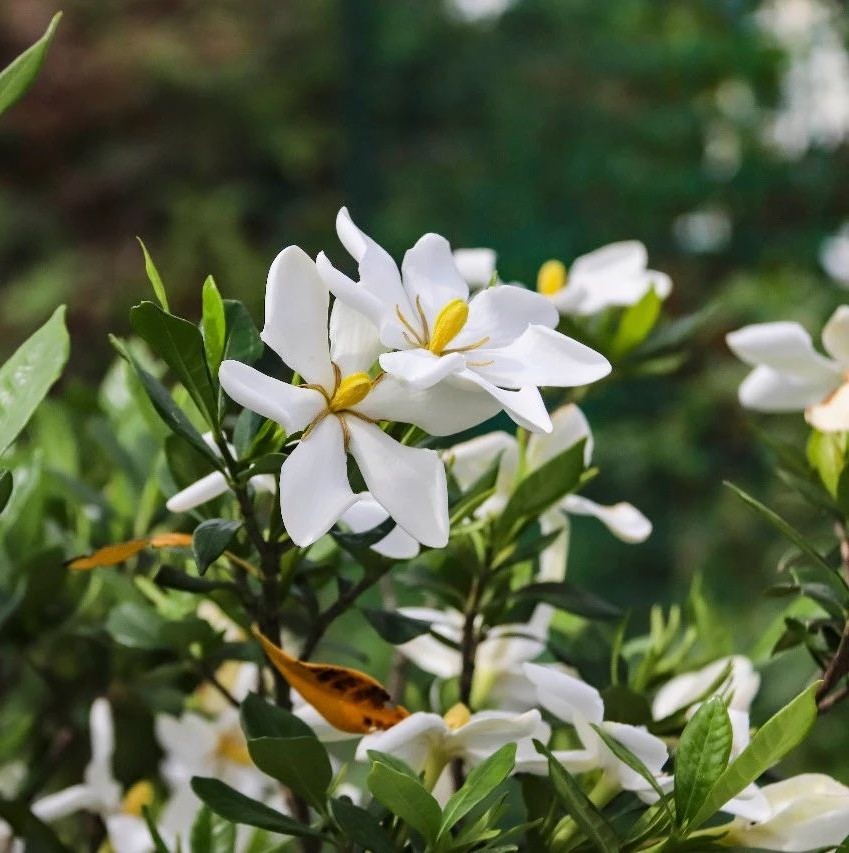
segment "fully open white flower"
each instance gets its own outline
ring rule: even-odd
[[[595,688],[578,678],[544,665],[526,663],[524,667],[527,676],[536,686],[539,704],[555,717],[574,727],[583,748],[572,750],[557,750],[552,753],[570,772],[580,773],[600,769],[606,784],[613,790],[618,789],[641,791],[647,787],[646,780],[616,757],[593,727],[598,726],[637,756],[652,774],[660,776],[669,755],[663,741],[648,732],[645,728],[604,720],[604,704],[601,695]],[[530,772],[547,773],[547,761],[540,756],[525,760],[522,768]]]
[[[337,218],[337,231],[344,246],[359,264],[360,282],[356,283],[336,269],[322,252],[317,259],[318,270],[335,296],[370,319],[379,330],[381,343],[391,351],[380,355],[381,369],[420,390],[446,383],[470,405],[474,402],[482,411],[503,409],[519,424],[535,431],[549,431],[551,426],[538,386],[574,387],[594,382],[610,373],[610,364],[601,354],[555,331],[558,313],[546,299],[521,287],[501,285],[483,290],[469,299],[469,287],[457,268],[447,240],[437,234],[426,234],[406,254],[400,271],[388,253],[358,228],[343,207]]]
[[[731,351],[744,362],[754,368],[739,387],[739,400],[744,407],[765,412],[788,412],[805,411],[807,421],[822,432],[849,430],[849,384],[846,377],[849,370],[849,305],[843,305],[835,311],[823,329],[822,342],[828,357],[817,352],[807,331],[796,322],[773,322],[750,325],[729,334],[726,339]]]
[[[380,349],[375,332],[361,316],[337,302],[328,328],[329,294],[311,259],[296,247],[288,247],[274,260],[268,275],[265,325],[261,337],[291,369],[300,374],[308,384],[297,386],[274,379],[243,363],[229,360],[222,363],[218,376],[225,391],[241,405],[278,422],[291,434],[303,431],[303,436],[282,466],[280,478],[281,511],[287,531],[296,545],[307,546],[326,533],[358,500],[349,483],[346,465],[347,452],[353,456],[372,496],[405,532],[418,541],[433,547],[445,546],[448,536],[447,492],[443,465],[434,451],[403,446],[378,427],[379,420],[399,420],[397,404],[416,407],[415,401],[389,377],[373,382],[368,373]],[[454,412],[432,405],[426,407],[432,420],[451,421],[464,409]]]
[[[497,514],[502,511],[517,484],[521,458],[523,474],[530,473],[585,438],[585,464],[590,465],[593,449],[593,436],[588,422],[577,405],[569,404],[556,410],[551,417],[553,428],[550,434],[529,436],[523,458],[516,437],[504,432],[493,432],[456,445],[444,454],[445,461],[461,488],[469,488],[499,456],[500,462],[495,493],[478,511],[479,518]],[[651,534],[652,523],[630,503],[622,502],[610,506],[602,505],[580,495],[568,495],[541,516],[540,523],[543,534],[563,529],[563,533],[541,556],[541,576],[547,580],[562,579],[566,563],[568,515],[592,516],[602,522],[617,538],[630,543],[642,542]]]
[[[551,300],[561,314],[585,316],[596,314],[608,308],[625,307],[635,304],[653,288],[660,299],[666,299],[672,291],[672,282],[667,274],[647,268],[648,258],[646,247],[640,241],[630,240],[610,244],[577,258],[568,271],[562,262],[555,260],[547,261],[540,269],[537,280],[537,290]]]
[[[795,776],[780,782],[764,786],[761,791],[770,808],[770,816],[759,822],[739,818],[730,825],[727,841],[748,849],[765,849],[777,851],[805,851],[838,846],[849,834],[849,789],[827,775],[814,773]]]

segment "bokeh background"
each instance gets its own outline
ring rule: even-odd
[[[135,235],[143,237],[157,261],[178,310],[197,316],[203,277],[212,272],[224,294],[245,300],[259,319],[267,263],[289,242],[342,259],[332,224],[341,204],[397,257],[427,229],[445,234],[454,245],[497,248],[502,278],[533,283],[539,263],[553,256],[565,261],[615,239],[639,238],[649,247],[652,266],[670,273],[676,286],[667,311],[681,316],[712,304],[714,311],[675,377],[643,378],[611,387],[588,401],[602,474],[591,495],[604,501],[631,500],[656,523],[650,542],[637,547],[620,544],[592,521],[576,524],[570,576],[630,608],[681,597],[699,572],[711,598],[729,613],[740,651],[759,641],[781,606],[760,594],[773,575],[784,544],[721,485],[730,478],[817,536],[829,531],[777,481],[734,394],[745,371],[725,350],[723,333],[750,321],[797,318],[815,332],[845,294],[849,251],[827,241],[849,216],[849,63],[846,10],[827,0],[615,0],[109,0],[65,0],[62,25],[38,84],[0,127],[0,358],[6,356],[58,303],[67,301],[74,348],[65,387],[99,379],[112,355],[106,333],[128,334],[127,308],[149,294]],[[0,65],[39,37],[56,6],[48,0],[5,0],[0,6]],[[839,712],[820,726],[797,767],[828,767],[849,783],[832,748],[845,729]],[[768,708],[797,691],[808,665],[800,652],[793,666],[767,668],[762,702]],[[771,432],[803,442],[801,417],[766,420]]]

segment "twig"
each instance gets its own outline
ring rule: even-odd
[[[846,685],[832,693],[838,684],[849,672],[849,620],[846,620],[844,627],[837,649],[823,672],[822,681],[816,693],[816,697],[819,713],[825,713],[849,694]],[[849,532],[844,522],[836,522],[835,530],[839,543],[839,548],[841,560],[841,572],[844,579],[849,583]]]

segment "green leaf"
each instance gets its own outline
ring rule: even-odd
[[[168,849],[160,833],[157,825],[150,808],[148,805],[142,805],[142,816],[151,837],[154,853],[169,853]]]
[[[394,645],[402,644],[430,631],[430,624],[421,620],[414,619],[393,611],[384,611],[367,608],[361,608],[362,612],[370,624],[383,640]]]
[[[415,780],[419,780],[419,775],[408,765],[402,760],[393,755],[375,750],[368,750],[367,755],[372,762],[379,762],[397,771],[406,775]]]
[[[732,483],[726,481],[725,484],[742,500],[757,511],[787,538],[792,542],[818,566],[825,569],[831,575],[833,571],[821,554],[819,554],[800,532],[776,513]]]
[[[209,371],[212,377],[217,377],[218,369],[223,358],[226,341],[226,320],[223,300],[212,276],[208,276],[204,283],[202,291],[202,323],[203,337]]]
[[[820,682],[816,682],[807,688],[763,725],[754,736],[749,745],[727,768],[712,787],[709,794],[691,821],[689,829],[694,830],[711,817],[726,803],[778,762],[801,742],[807,735],[817,716],[815,695]]]
[[[560,538],[566,535],[564,529],[556,529],[547,533],[518,541],[507,546],[498,556],[493,564],[493,569],[502,569],[535,559]]]
[[[43,64],[46,54],[63,13],[59,12],[53,16],[47,29],[41,38],[20,55],[9,65],[0,72],[0,115],[21,98],[34,82]]]
[[[389,516],[381,523],[367,530],[356,533],[348,531],[342,531],[335,528],[331,531],[334,540],[347,550],[354,548],[368,548],[379,542],[395,529],[397,523]],[[280,454],[272,454],[274,458]]]
[[[676,806],[676,820],[679,826],[685,825],[700,809],[715,784],[727,767],[732,744],[732,730],[729,715],[722,697],[714,696],[702,704],[684,729],[676,752],[675,765],[674,793]]]
[[[169,304],[165,287],[158,270],[146,246],[140,237],[136,237],[143,253],[145,268],[146,273],[155,295],[161,306],[164,311],[170,312]]]
[[[13,483],[13,476],[11,471],[7,469],[0,469],[0,513],[2,513],[10,499],[12,493]]]
[[[619,359],[640,345],[649,336],[657,321],[661,311],[662,301],[652,287],[638,302],[628,308],[623,314],[610,346],[610,354],[613,359]]]
[[[577,486],[584,470],[584,451],[586,440],[582,439],[570,448],[559,454],[521,480],[507,504],[496,524],[500,541],[510,541],[515,529],[524,519],[535,518]]]
[[[430,844],[434,843],[440,831],[442,812],[436,800],[422,785],[419,781],[380,762],[375,762],[372,767],[367,780],[368,787],[376,799],[380,802],[391,812],[417,831]]]
[[[262,803],[245,796],[219,780],[210,778],[194,777],[191,781],[192,790],[211,810],[221,817],[234,823],[250,825],[275,833],[300,837],[324,837],[323,833],[309,826],[302,824]]]
[[[28,853],[71,853],[70,849],[62,843],[51,827],[36,817],[25,803],[0,798],[0,818],[11,826],[14,836],[25,843],[24,850]]]
[[[206,594],[219,590],[235,590],[236,586],[232,582],[208,580],[180,571],[169,565],[163,565],[158,570],[153,579],[157,585],[165,588],[200,594]]]
[[[251,758],[258,768],[268,775],[276,779],[303,797],[318,810],[322,812],[326,811],[326,793],[333,775],[331,765],[325,749],[315,736],[287,738],[265,737],[248,740],[248,747]]]
[[[567,812],[592,844],[603,853],[610,853],[621,849],[620,840],[611,826],[595,805],[591,802],[578,783],[541,742],[533,740],[538,753],[548,758],[549,776],[556,795]]]
[[[471,771],[462,787],[450,797],[443,811],[440,835],[443,835],[495,790],[509,775],[515,766],[516,744],[510,743],[502,747],[485,761]]]
[[[510,597],[516,601],[527,600],[549,604],[560,610],[592,619],[617,619],[621,617],[621,610],[598,596],[567,581],[552,581],[532,584],[519,588]]]
[[[56,310],[47,322],[24,342],[0,368],[0,455],[5,452],[26,425],[36,408],[59,377],[68,357],[69,349],[69,339],[64,319],[65,309],[64,305]]]
[[[234,853],[236,839],[236,828],[234,824],[218,816],[207,806],[203,806],[197,815],[191,829],[190,838],[190,853]]]
[[[168,365],[189,394],[210,426],[215,427],[218,422],[217,391],[212,382],[206,360],[202,336],[197,327],[188,321],[170,314],[151,302],[143,302],[130,310],[130,322],[133,329]]]
[[[364,849],[373,853],[394,853],[396,848],[392,840],[374,816],[367,811],[355,805],[347,799],[331,799],[330,810],[333,818],[345,837]]]
[[[315,737],[313,730],[302,720],[290,712],[270,703],[256,694],[250,693],[242,703],[240,711],[242,728],[248,740],[263,738],[272,738],[283,739],[292,738]]]
[[[192,540],[193,553],[200,574],[203,575],[211,564],[221,556],[228,547],[242,525],[242,521],[215,518],[203,521],[194,530]]]
[[[109,612],[105,625],[107,631],[115,642],[128,647],[149,650],[158,650],[168,648],[170,643],[165,639],[163,632],[166,623],[154,610],[133,602],[123,602]]]
[[[227,335],[224,358],[252,364],[261,356],[264,350],[264,345],[249,312],[243,304],[236,300],[224,300]]]

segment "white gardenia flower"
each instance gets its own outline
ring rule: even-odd
[[[557,260],[549,260],[540,268],[537,280],[537,290],[551,301],[560,313],[566,315],[588,316],[596,314],[608,308],[625,307],[635,304],[653,288],[660,299],[666,299],[672,291],[672,282],[667,274],[647,268],[648,254],[644,244],[634,239],[610,244],[577,258],[568,271],[564,264]]]
[[[733,353],[744,362],[754,368],[739,387],[739,398],[742,406],[759,411],[776,413],[804,411],[806,419],[810,425],[823,432],[842,431],[849,429],[849,386],[846,379],[849,368],[849,304],[837,308],[822,330],[822,342],[827,356],[817,352],[807,331],[799,323],[782,321],[750,325],[728,334],[726,340]]]
[[[367,492],[358,494],[358,500],[342,515],[340,520],[349,527],[353,533],[364,533],[384,523],[389,517],[389,513]],[[371,546],[372,550],[391,559],[410,559],[418,555],[420,550],[419,543],[397,524],[387,535]]]
[[[696,710],[695,703],[700,703],[711,696],[719,695],[727,700],[729,709],[748,713],[760,686],[760,676],[749,659],[739,654],[717,660],[698,670],[673,677],[659,689],[652,703],[652,715],[655,720],[661,720],[686,709],[691,709],[691,716]]]
[[[301,439],[282,466],[280,477],[281,511],[285,527],[295,544],[307,547],[323,535],[360,499],[349,486],[345,456],[353,455],[371,495],[407,534],[423,544],[442,548],[448,540],[447,492],[443,465],[434,451],[400,445],[376,425],[379,420],[401,420],[398,407],[423,408],[431,419],[451,433],[454,420],[466,411],[460,400],[454,412],[429,401],[416,400],[389,377],[373,381],[367,372],[377,357],[379,346],[376,334],[366,320],[337,300],[328,330],[329,293],[312,260],[294,245],[283,250],[270,267],[266,295],[266,315],[262,338],[307,384],[297,386],[274,379],[243,363],[226,360],[218,373],[224,391],[241,405],[281,424],[289,434],[303,432]]]
[[[381,369],[418,390],[446,385],[469,406],[475,406],[481,421],[503,409],[520,425],[537,432],[550,432],[551,423],[538,386],[575,387],[595,382],[610,373],[610,364],[601,354],[555,331],[558,320],[557,310],[546,299],[522,287],[501,285],[481,290],[470,299],[468,285],[456,267],[448,241],[436,234],[426,234],[406,254],[400,271],[388,253],[353,224],[346,209],[341,209],[336,222],[340,240],[359,265],[360,283],[356,283],[336,269],[322,252],[316,261],[319,272],[336,298],[370,319],[379,330],[382,345],[392,351],[380,355]],[[424,424],[410,418],[410,422],[427,429]]]
[[[578,678],[544,665],[526,663],[524,667],[526,675],[536,686],[539,704],[552,715],[574,727],[583,748],[572,750],[554,750],[553,754],[569,772],[581,773],[601,769],[607,784],[614,788],[640,792],[648,786],[646,780],[616,757],[592,726],[597,725],[637,756],[652,774],[660,776],[669,755],[663,741],[648,732],[645,728],[604,720],[604,704],[601,695],[595,688]],[[527,758],[520,769],[543,774],[547,772],[547,760],[541,756]]]
[[[849,223],[845,223],[837,233],[825,239],[821,245],[819,258],[822,266],[828,275],[837,283],[843,287],[849,287]]]
[[[582,496],[569,494],[540,517],[541,532],[564,531],[541,556],[541,577],[546,580],[562,580],[566,564],[568,515],[592,516],[602,522],[617,538],[630,543],[641,543],[651,534],[652,523],[630,503],[622,502],[610,506],[602,505]],[[520,452],[516,437],[504,432],[492,432],[457,445],[444,454],[445,461],[461,488],[467,489],[486,471],[496,458],[501,458],[495,494],[478,509],[478,517],[496,515],[502,511],[516,486]],[[551,413],[552,433],[545,435],[533,434],[529,436],[524,455],[524,473],[530,473],[585,438],[585,464],[590,465],[593,449],[593,437],[588,421],[576,405],[568,404]]]
[[[849,834],[849,788],[824,774],[812,773],[798,775],[782,781],[764,786],[760,791],[770,807],[770,816],[759,823],[741,818],[731,823],[726,840],[747,849],[765,849],[777,851],[804,851],[837,847]]]

